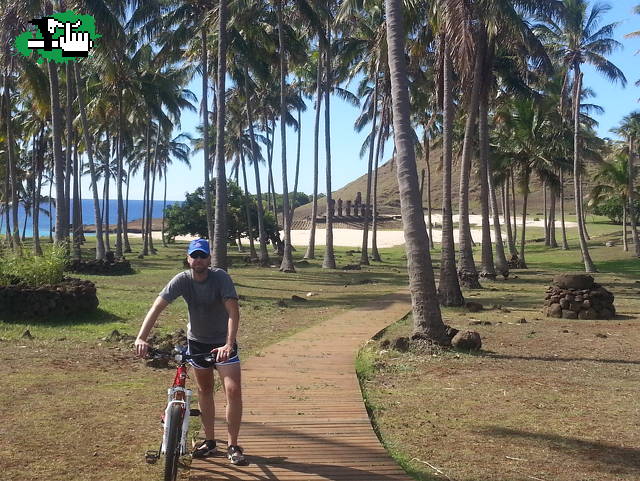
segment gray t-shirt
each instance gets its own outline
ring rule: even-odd
[[[181,295],[187,303],[189,320],[187,337],[192,340],[205,343],[216,344],[224,344],[227,339],[229,316],[223,303],[224,299],[238,299],[234,285],[229,275],[222,269],[213,268],[209,270],[207,279],[202,282],[195,281],[190,270],[177,274],[158,295],[170,303]]]

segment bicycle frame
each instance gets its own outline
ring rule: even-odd
[[[187,440],[190,412],[190,404],[192,391],[186,388],[187,370],[187,365],[180,359],[176,372],[172,387],[167,390],[167,405],[163,417],[165,421],[164,426],[163,439],[160,451],[160,454],[166,454],[166,445],[170,426],[168,425],[170,421],[168,414],[172,405],[178,404],[182,407],[183,416],[180,445],[181,455],[187,454]],[[176,355],[176,361],[180,356]]]

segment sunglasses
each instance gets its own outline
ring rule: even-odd
[[[209,255],[201,251],[196,251],[188,255],[193,259],[206,259]]]

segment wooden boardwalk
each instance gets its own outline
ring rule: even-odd
[[[411,309],[409,294],[402,293],[384,296],[364,307],[349,311],[266,348],[261,356],[243,360],[243,389],[244,411],[240,443],[250,464],[245,467],[232,466],[223,454],[210,458],[193,460],[190,475],[191,481],[263,481],[281,480],[294,481],[317,480],[352,481],[411,481],[410,477],[389,457],[379,442],[371,426],[362,398],[354,368],[355,355],[359,347],[381,329],[404,316]],[[224,395],[220,391],[216,395],[216,437],[225,441],[219,444],[219,450],[226,449],[226,428],[222,416],[224,412]]]

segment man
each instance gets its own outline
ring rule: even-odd
[[[194,368],[198,392],[198,400],[206,439],[193,450],[193,457],[205,457],[215,453],[216,445],[214,434],[214,408],[213,373],[215,367],[222,381],[227,401],[226,416],[228,428],[228,443],[227,456],[232,464],[245,464],[245,459],[237,441],[242,413],[241,380],[240,361],[237,352],[236,336],[239,324],[238,296],[230,276],[222,269],[210,269],[210,251],[208,242],[203,239],[196,239],[189,244],[187,259],[190,269],[175,276],[160,293],[145,317],[135,343],[136,352],[141,358],[146,355],[149,345],[146,341],[161,312],[174,300],[181,295],[188,305],[188,354],[215,353],[215,362],[190,361]]]

